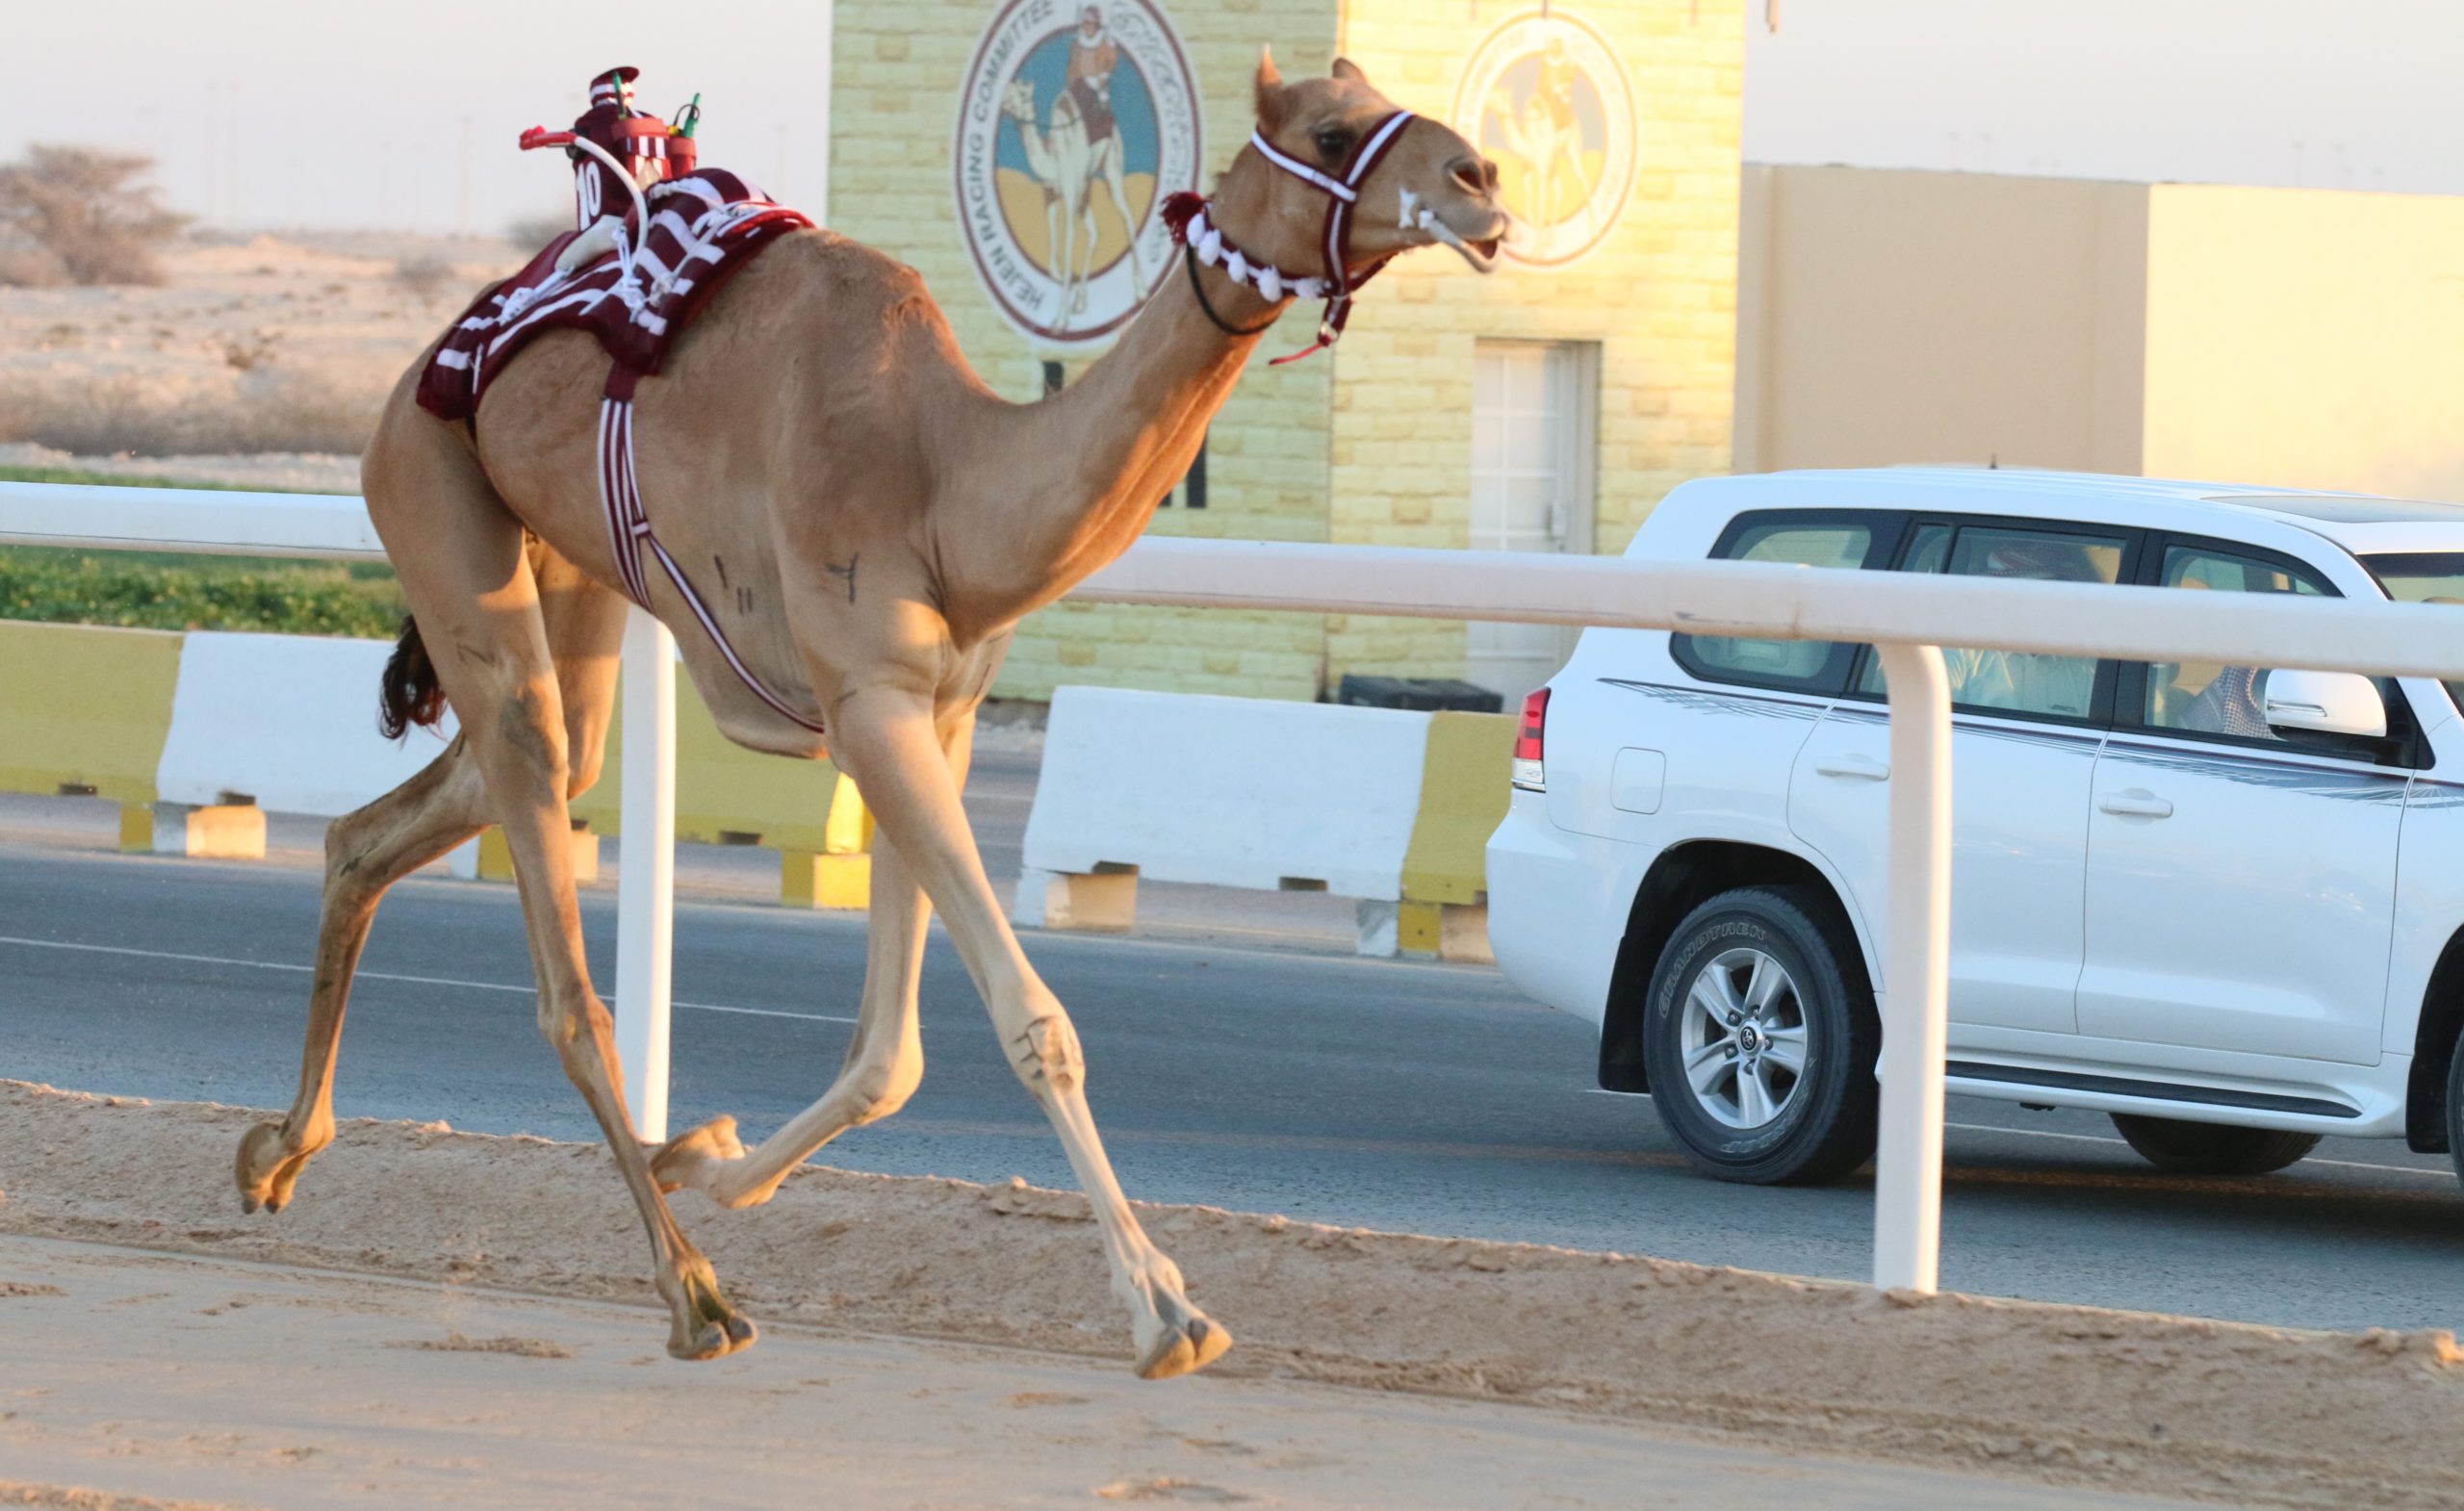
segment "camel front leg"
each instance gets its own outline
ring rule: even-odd
[[[940,914],[987,1007],[1011,1065],[1049,1118],[1094,1212],[1116,1295],[1130,1312],[1139,1375],[1155,1380],[1191,1372],[1219,1358],[1232,1343],[1229,1332],[1190,1302],[1178,1268],[1143,1234],[1108,1162],[1085,1097],[1085,1065],[1079,1040],[1062,1005],[1035,973],[999,909],[935,732],[932,704],[923,696],[891,688],[869,688],[844,698],[834,711],[834,747],[892,842]]]

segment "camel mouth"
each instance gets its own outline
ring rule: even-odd
[[[1493,210],[1488,218],[1495,233],[1484,237],[1468,238],[1455,230],[1435,209],[1424,203],[1417,192],[1405,188],[1401,194],[1400,226],[1408,233],[1416,233],[1427,240],[1420,244],[1444,244],[1458,254],[1472,269],[1486,276],[1499,267],[1499,252],[1511,229],[1511,218]]]
[[[1504,240],[1503,234],[1475,239],[1462,237],[1441,219],[1431,216],[1424,227],[1435,241],[1452,250],[1475,271],[1483,275],[1494,274],[1500,264],[1500,255]]]

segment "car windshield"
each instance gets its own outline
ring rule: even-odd
[[[2361,558],[2393,601],[2403,602],[2424,602],[2464,606],[2464,552],[2410,552],[2374,554]],[[2460,709],[2464,709],[2464,681],[2449,680],[2444,685]]]

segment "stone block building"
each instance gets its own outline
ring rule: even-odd
[[[1248,138],[1257,51],[1269,43],[1288,78],[1350,58],[1399,104],[1450,122],[1499,163],[1507,206],[1526,223],[1503,271],[1483,279],[1437,251],[1401,260],[1367,292],[1336,349],[1282,368],[1261,360],[1306,343],[1313,312],[1296,308],[1268,339],[1211,430],[1202,460],[1154,518],[1156,534],[1464,548],[1616,551],[1669,487],[1729,467],[1739,190],[1743,0],[836,0],[830,222],[923,272],[971,361],[997,392],[1026,401],[1085,369],[1175,264],[1158,211],[1168,192],[1208,186]],[[1557,629],[1063,603],[1026,624],[997,693],[1035,699],[1068,681],[1311,700],[1349,673],[1469,678],[1512,698],[1553,671],[1566,645]]]

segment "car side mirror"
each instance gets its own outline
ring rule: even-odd
[[[2387,733],[2386,707],[2376,683],[2367,677],[2347,672],[2274,670],[2267,678],[2263,705],[2268,723],[2275,729],[2383,739]]]

